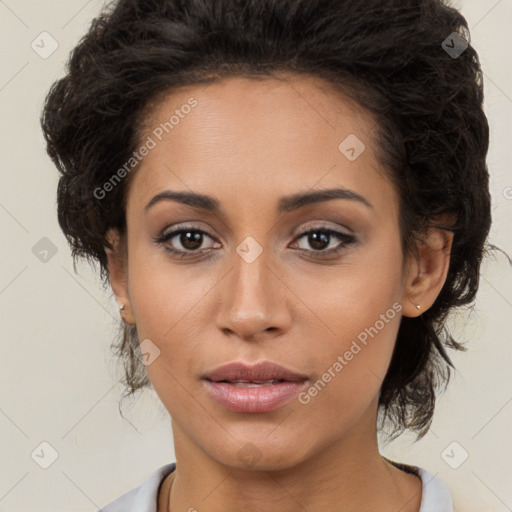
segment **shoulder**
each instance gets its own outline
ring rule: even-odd
[[[411,466],[422,480],[422,498],[419,512],[455,512],[452,496],[450,491],[446,484],[439,478],[425,469],[417,466]]]
[[[385,460],[394,466],[403,471],[414,474],[420,478],[422,483],[422,497],[419,512],[455,512],[452,496],[450,491],[446,484],[439,478],[425,469],[415,465],[411,465],[394,461],[384,456]]]
[[[149,475],[141,484],[125,493],[99,510],[98,512],[157,512],[157,503],[159,488],[163,481],[176,467],[176,463],[172,462],[161,467]]]

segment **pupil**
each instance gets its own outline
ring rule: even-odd
[[[202,234],[197,232],[185,232],[181,234],[180,241],[185,248],[191,250],[197,249],[201,246],[202,240]]]
[[[311,246],[315,249],[322,249],[329,245],[329,236],[327,233],[323,232],[313,232],[315,233],[310,233],[309,238],[309,242]]]

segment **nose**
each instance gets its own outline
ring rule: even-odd
[[[249,263],[236,253],[233,259],[234,266],[224,280],[219,288],[219,309],[217,313],[217,326],[226,335],[239,338],[246,341],[261,341],[278,336],[290,328],[291,322],[291,315],[289,307],[290,292],[287,286],[271,267],[267,254],[264,250],[257,259]]]

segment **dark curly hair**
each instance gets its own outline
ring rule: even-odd
[[[400,196],[400,226],[403,254],[416,255],[416,242],[433,225],[454,233],[449,269],[445,283],[433,306],[417,318],[402,317],[391,363],[382,384],[379,405],[381,426],[392,425],[392,439],[408,428],[416,432],[418,440],[428,431],[433,417],[437,391],[448,383],[453,367],[445,348],[466,350],[446,329],[447,314],[457,307],[473,303],[478,289],[481,262],[491,224],[489,177],[486,162],[490,131],[483,109],[483,80],[478,55],[472,46],[459,46],[470,40],[467,22],[458,10],[440,0],[208,0],[121,0],[107,4],[70,55],[65,76],[51,85],[40,117],[48,152],[61,174],[57,194],[59,223],[71,247],[74,264],[79,256],[99,265],[104,287],[110,284],[105,247],[112,247],[105,238],[108,228],[118,228],[124,241],[127,190],[135,170],[105,197],[98,199],[95,193],[132,155],[139,144],[145,118],[165,93],[178,86],[219,81],[226,77],[271,78],[282,72],[321,77],[374,115],[378,123],[378,157]],[[134,353],[139,343],[135,326],[122,325],[116,354],[124,360],[127,396],[151,384],[144,367]],[[447,51],[453,47],[464,51],[458,56]]]

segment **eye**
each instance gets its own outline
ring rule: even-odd
[[[332,257],[340,253],[346,249],[348,245],[354,243],[356,240],[354,236],[322,226],[313,228],[302,233],[298,236],[296,240],[305,239],[307,244],[314,249],[300,248],[301,252],[310,254],[313,253],[313,257],[322,258]],[[333,241],[338,240],[338,244],[333,247],[329,247]]]
[[[187,226],[165,233],[154,239],[154,241],[157,245],[165,244],[165,249],[174,255],[179,258],[195,257],[209,248],[201,248],[204,241],[205,236],[213,240],[215,239],[205,231],[195,226]],[[217,245],[211,248],[220,247],[220,244]]]

